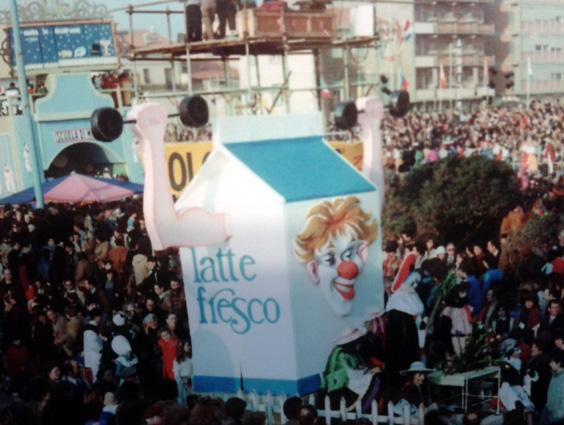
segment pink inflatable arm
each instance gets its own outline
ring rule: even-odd
[[[377,98],[360,98],[356,100],[356,105],[359,111],[358,122],[362,129],[361,136],[363,143],[363,167],[362,172],[369,180],[375,184],[378,189],[380,197],[380,208],[382,208],[384,203],[384,175],[382,149],[382,143],[380,127],[384,109],[382,104]]]
[[[215,245],[228,239],[229,235],[224,214],[217,214],[213,215],[201,208],[191,208],[179,214],[175,209],[173,201],[168,189],[168,182],[165,175],[164,138],[167,119],[167,113],[161,105],[153,103],[146,103],[134,107],[127,116],[137,121],[133,126],[133,130],[142,149],[145,177],[144,196],[144,214],[147,230],[155,250],[162,250],[168,247],[186,247]]]

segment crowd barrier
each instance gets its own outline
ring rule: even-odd
[[[326,425],[335,425],[344,421],[364,418],[368,420],[371,425],[385,424],[416,425],[424,425],[424,409],[420,408],[415,416],[413,415],[408,406],[405,406],[401,415],[394,414],[394,406],[392,402],[388,403],[386,412],[379,412],[377,403],[373,400],[370,413],[362,413],[361,408],[361,400],[357,401],[352,408],[347,409],[344,397],[340,401],[340,410],[331,410],[329,397],[325,397],[324,402],[324,408],[317,410],[319,417],[325,420]],[[279,425],[284,424],[287,420],[283,412],[283,407],[286,397],[282,396],[274,396],[268,392],[266,395],[259,395],[255,393],[245,394],[241,392],[235,394],[210,394],[210,396],[221,399],[225,401],[229,398],[235,396],[244,400],[247,402],[247,411],[260,412],[265,413],[267,425]],[[315,405],[315,397],[312,393],[306,401],[311,405]]]

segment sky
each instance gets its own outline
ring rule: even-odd
[[[151,29],[159,33],[164,36],[167,36],[166,15],[144,14],[133,14],[134,29]],[[145,3],[153,2],[155,0],[86,0],[92,3],[101,4],[105,4],[109,10],[126,7],[130,4],[135,6]],[[171,15],[171,24],[173,31],[173,38],[176,39],[177,32],[184,32],[184,15]],[[128,30],[128,14],[124,11],[112,12],[113,18],[118,25],[118,30]],[[167,6],[172,10],[182,11],[184,1],[175,1],[170,3],[157,6],[144,8],[143,10],[150,10],[152,9],[165,10]],[[48,3],[55,4],[59,1],[63,1],[71,3],[77,0],[17,0],[18,4],[27,4],[33,1],[40,2],[44,1]],[[9,4],[10,0],[0,0],[0,9],[4,10],[9,9]]]

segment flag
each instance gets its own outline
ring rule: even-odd
[[[413,27],[409,19],[407,19],[404,25],[404,29],[403,33],[402,42],[406,42],[410,40],[410,39],[413,35]]]
[[[400,69],[399,74],[399,78],[401,90],[405,90],[408,91],[409,89],[409,83],[407,79],[406,79],[402,69]]]
[[[440,63],[439,76],[439,89],[446,89],[448,86],[446,77],[443,65],[444,64]]]
[[[528,57],[527,58],[527,74],[529,77],[533,75],[532,65],[530,56]]]

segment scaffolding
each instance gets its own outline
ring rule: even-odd
[[[286,10],[283,6],[278,10],[248,7],[244,0],[242,9],[237,12],[238,37],[198,41],[172,42],[171,15],[184,14],[186,25],[188,17],[186,4],[182,11],[169,9],[145,10],[146,7],[170,3],[164,0],[116,9],[128,13],[130,50],[122,56],[132,62],[133,84],[137,90],[139,86],[137,79],[137,61],[163,61],[171,63],[173,74],[172,90],[147,94],[136,93],[143,98],[165,98],[172,99],[188,95],[220,95],[227,99],[243,99],[243,109],[251,110],[256,114],[256,97],[261,99],[261,94],[268,91],[273,94],[272,105],[259,108],[270,114],[282,98],[287,113],[291,112],[290,97],[293,92],[304,91],[315,93],[319,109],[322,104],[322,90],[338,91],[340,100],[350,100],[353,91],[367,96],[379,84],[378,80],[359,83],[350,81],[350,65],[351,51],[356,48],[377,48],[378,39],[375,27],[373,35],[353,36],[339,34],[337,30],[337,14],[327,0],[299,1],[300,10]],[[160,14],[166,16],[169,44],[143,47],[135,46],[133,17],[137,14]],[[196,60],[222,61],[226,89],[195,91],[192,82],[192,63]],[[314,63],[315,86],[290,89],[291,71],[288,65],[288,57],[293,54],[312,54]],[[321,86],[320,52],[325,49],[341,49],[343,57],[343,84]],[[258,59],[260,55],[280,56],[283,80],[276,86],[262,87]],[[244,60],[246,68],[245,87],[231,88],[228,62],[234,58]],[[187,90],[177,90],[174,68],[179,63],[185,63],[187,76]],[[256,84],[252,84],[252,62],[254,56]]]

